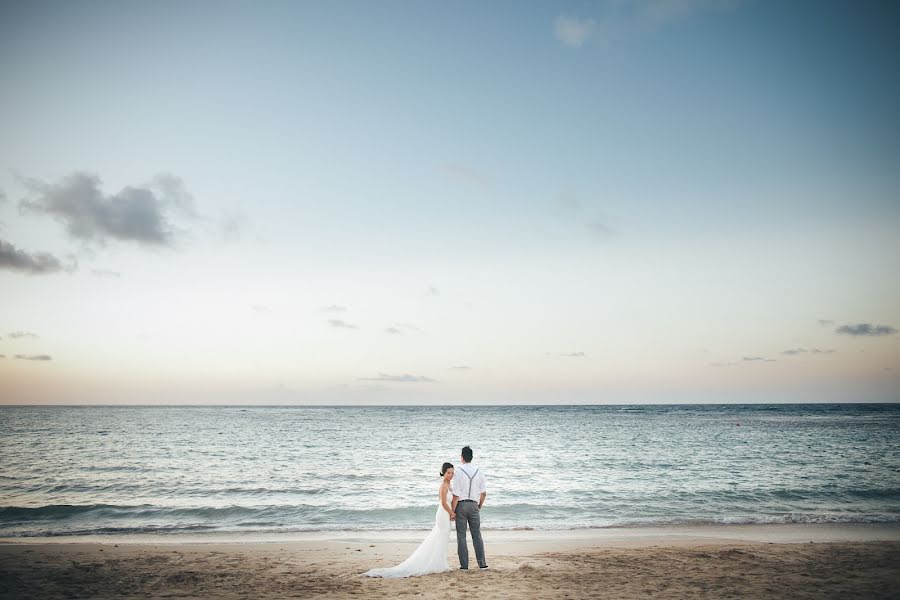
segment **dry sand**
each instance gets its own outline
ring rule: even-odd
[[[0,543],[0,598],[339,598],[452,597],[486,598],[900,598],[900,526],[815,526],[811,525],[609,530],[574,532],[485,532],[490,571],[458,571],[400,580],[369,579],[359,575],[369,567],[394,565],[411,551],[420,532],[363,535],[322,534],[301,539],[262,542],[206,541],[154,543],[151,539],[106,538],[103,542],[48,543],[45,539]],[[455,570],[455,547],[450,547],[450,561]]]

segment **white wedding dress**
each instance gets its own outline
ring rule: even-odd
[[[438,503],[434,527],[426,537],[407,559],[398,565],[387,568],[378,568],[367,571],[363,575],[372,577],[399,578],[449,571],[448,560],[448,546],[450,530],[450,523],[449,516],[440,503]],[[447,501],[449,506],[453,496],[448,492]]]

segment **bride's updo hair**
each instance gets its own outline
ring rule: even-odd
[[[440,474],[442,478],[446,473],[448,469],[454,468],[453,464],[448,462],[444,462],[442,466]]]

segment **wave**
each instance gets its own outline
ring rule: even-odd
[[[93,504],[89,505],[51,505],[35,507],[0,507],[0,536],[13,537],[132,534],[225,533],[233,532],[282,533],[296,532],[425,529],[434,521],[434,506],[373,508],[359,509],[301,505],[201,507],[163,507],[146,504],[136,505]],[[524,503],[493,506],[485,521],[485,528],[508,530],[541,530],[600,529],[630,527],[826,523],[879,523],[900,522],[900,510],[884,512],[774,512],[754,514],[687,515],[662,516],[655,515],[612,518],[587,510],[552,509],[546,506]]]

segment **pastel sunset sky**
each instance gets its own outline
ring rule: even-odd
[[[97,2],[1,2],[0,24],[0,403],[151,403],[368,404],[900,401],[900,4],[893,2],[658,0],[600,0],[585,2]]]

